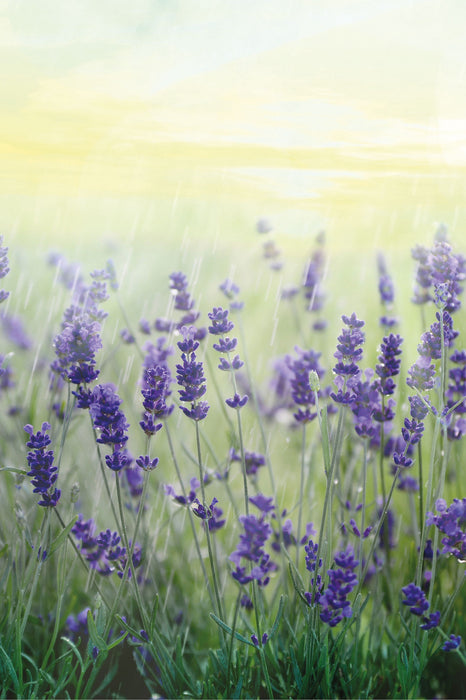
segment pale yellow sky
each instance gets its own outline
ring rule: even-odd
[[[2,227],[40,220],[39,213],[56,204],[85,207],[86,199],[117,198],[121,203],[137,196],[147,203],[158,198],[208,202],[220,197],[237,206],[256,201],[258,211],[268,207],[275,213],[299,210],[326,221],[344,223],[350,209],[363,225],[368,215],[399,208],[405,219],[410,208],[422,207],[425,220],[450,217],[448,223],[457,227],[466,222],[463,206],[466,178],[466,3],[460,0],[289,0],[216,1],[169,0],[80,0],[0,1],[1,100],[0,133]]]

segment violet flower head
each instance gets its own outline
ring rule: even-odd
[[[33,345],[32,339],[28,335],[25,329],[21,318],[12,314],[2,313],[0,317],[2,328],[9,341],[13,343],[17,347],[22,350],[29,350]]]
[[[465,279],[465,262],[462,256],[458,256],[453,254],[451,245],[444,240],[439,240],[435,242],[430,253],[428,263],[430,268],[432,284],[437,295],[441,292],[443,305],[447,312],[452,313],[462,306],[458,295],[463,291],[459,283]]]
[[[244,458],[246,470],[246,474],[249,476],[255,476],[257,473],[259,468],[264,466],[266,462],[264,455],[250,451],[245,450],[244,454]],[[242,459],[240,454],[239,454],[231,447],[229,454],[229,458],[231,462],[235,461],[241,463]]]
[[[213,335],[224,335],[230,332],[234,328],[234,324],[228,319],[228,309],[225,310],[221,307],[214,307],[212,312],[207,314],[212,323],[208,328],[209,333]]]
[[[152,436],[162,427],[162,423],[156,421],[161,421],[170,415],[173,410],[173,405],[168,407],[166,401],[167,397],[172,393],[169,391],[170,379],[170,374],[165,365],[159,365],[145,369],[144,368],[141,393],[143,397],[143,404],[144,410],[143,419],[139,425],[147,436]]]
[[[125,445],[128,439],[127,431],[129,427],[124,414],[120,409],[121,401],[113,384],[109,383],[95,386],[92,390],[83,390],[81,386],[76,393],[78,408],[88,408],[92,420],[93,426],[97,433],[96,441],[100,444],[107,445],[112,449],[112,454],[104,456],[107,466],[113,471],[117,472],[130,464],[132,459],[126,450]]]
[[[95,380],[100,372],[95,367],[95,354],[102,346],[100,335],[100,324],[90,319],[85,313],[63,323],[61,332],[55,337],[54,346],[57,359],[51,368],[60,374],[63,379],[75,384],[88,384]]]
[[[416,273],[414,287],[414,295],[412,299],[413,303],[420,305],[426,303],[431,299],[429,289],[431,286],[431,277],[429,263],[429,250],[423,246],[417,245],[411,252],[412,258],[418,262]]]
[[[402,352],[400,348],[403,338],[398,334],[390,334],[384,337],[380,346],[380,354],[378,357],[378,363],[376,366],[375,371],[379,379],[379,383],[380,391],[383,396],[391,396],[394,392],[395,384],[392,378],[399,374],[401,361],[399,358]]]
[[[345,618],[352,617],[352,610],[350,602],[347,597],[357,584],[357,577],[354,571],[359,562],[355,559],[353,547],[349,544],[345,551],[341,551],[335,555],[334,559],[336,566],[328,571],[329,581],[328,587],[319,597],[319,604],[321,607],[320,619],[331,627],[334,627]]]
[[[421,393],[428,391],[434,387],[436,370],[434,364],[431,364],[430,359],[426,357],[420,357],[410,368],[408,371],[408,376],[406,379],[406,384],[412,388],[417,388]]]
[[[244,302],[237,300],[240,290],[238,286],[231,280],[227,278],[219,287],[219,288],[230,301],[230,311],[240,311],[244,306]]]
[[[429,330],[421,336],[421,341],[417,348],[420,356],[434,360],[440,359],[442,350],[441,326],[440,321],[441,319],[439,311],[436,315],[437,321],[432,324]],[[445,309],[442,313],[443,331],[443,341],[446,348],[450,347],[459,333],[453,329],[453,324],[452,317]]]
[[[456,636],[453,634],[451,634],[448,640],[445,641],[441,648],[445,651],[453,651],[459,648],[459,647],[461,643],[461,636]]]
[[[381,304],[385,309],[390,310],[393,304],[395,295],[393,281],[388,271],[385,259],[382,253],[377,254],[377,263],[379,280],[378,281],[378,288]],[[397,319],[384,315],[380,317],[380,324],[388,328],[395,326],[398,322]]]
[[[10,269],[7,255],[8,251],[8,247],[3,247],[3,234],[0,238],[0,279],[4,278],[8,273]],[[9,297],[9,293],[2,289],[0,292],[0,303],[4,301]]]
[[[325,254],[324,250],[325,238],[325,232],[321,231],[316,238],[317,245],[312,254],[306,266],[302,284],[306,301],[306,307],[308,312],[317,312],[321,310],[324,304],[325,296],[322,287],[325,269]]]
[[[259,519],[254,515],[240,516],[239,520],[243,527],[245,532],[240,535],[240,540],[236,550],[230,555],[229,559],[235,564],[236,568],[232,573],[232,577],[241,584],[246,584],[255,579],[259,586],[266,586],[270,579],[270,571],[276,569],[276,565],[270,560],[270,556],[266,553],[264,548],[265,544],[272,534],[272,529],[269,523],[265,522],[264,515]],[[240,566],[242,558],[254,564],[248,573],[245,566]]]
[[[219,529],[225,524],[226,520],[220,518],[223,514],[222,508],[217,507],[218,499],[214,497],[210,505],[208,506],[202,504],[198,498],[194,498],[191,505],[191,509],[195,516],[204,521],[206,520],[209,531],[214,532]]]
[[[179,348],[182,352],[181,357],[182,364],[176,365],[178,386],[182,387],[179,389],[180,401],[191,404],[189,408],[184,406],[180,407],[186,416],[196,421],[203,420],[206,416],[209,409],[208,403],[200,400],[206,391],[204,371],[202,362],[198,362],[196,356],[196,351],[199,346],[199,342],[194,339],[196,330],[193,326],[188,328],[184,327],[181,330],[184,340],[177,343]]]
[[[30,470],[27,475],[31,477],[31,482],[33,486],[33,493],[41,493],[41,499],[37,504],[43,507],[56,507],[62,491],[54,487],[58,476],[58,472],[57,467],[53,465],[54,455],[54,451],[46,448],[52,443],[48,432],[52,426],[47,422],[43,422],[40,431],[34,434],[33,426],[29,424],[23,427],[25,431],[30,437],[26,444],[30,449],[27,455],[27,459]]]
[[[454,499],[448,509],[446,503],[443,499],[438,499],[436,503],[436,509],[438,516],[428,512],[427,519],[427,525],[435,525],[444,536],[441,541],[443,546],[442,554],[452,555],[461,562],[466,561],[466,498],[461,499]]]
[[[312,350],[305,351],[296,346],[297,359],[290,356],[286,356],[286,362],[290,371],[289,378],[289,382],[291,390],[291,397],[298,408],[297,412],[293,414],[296,421],[303,424],[310,422],[317,416],[317,412],[312,410],[316,403],[316,398],[314,390],[310,383],[310,373],[315,372],[319,379],[324,375],[325,371],[319,364],[318,360],[321,354]]]
[[[380,428],[376,421],[389,420],[393,418],[390,405],[385,406],[389,412],[382,416],[380,399],[380,395],[377,389],[377,385],[371,381],[371,370],[366,370],[366,381],[357,380],[353,385],[353,392],[350,405],[354,420],[355,431],[361,437],[366,438],[376,439],[380,430]]]
[[[360,346],[364,343],[365,338],[364,333],[360,330],[365,322],[358,320],[354,312],[349,318],[343,314],[342,319],[346,327],[338,338],[338,342],[337,349],[333,356],[339,361],[334,369],[335,373],[342,376],[353,376],[359,373],[359,368],[356,363],[361,360],[363,351]]]
[[[120,545],[121,539],[117,532],[113,532],[108,529],[94,536],[95,526],[93,519],[87,521],[83,520],[80,513],[78,520],[73,527],[71,531],[80,544],[79,548],[83,556],[88,562],[91,568],[103,576],[109,576],[115,571],[120,571],[124,570],[126,553],[126,549]]]
[[[429,607],[429,602],[427,601],[425,593],[417,586],[413,583],[411,583],[402,588],[402,592],[405,597],[406,598],[402,601],[403,605],[409,606],[410,612],[417,616],[421,616],[426,612]]]
[[[466,350],[454,351],[450,357],[451,364],[448,375],[449,380],[445,395],[446,401],[446,407],[449,411],[453,409],[447,431],[448,438],[451,440],[459,440],[466,432]]]
[[[364,321],[358,320],[354,312],[350,317],[343,315],[342,319],[345,325],[338,339],[337,349],[334,356],[338,361],[333,370],[336,376],[335,381],[338,390],[336,394],[334,392],[330,394],[331,398],[337,403],[347,404],[351,402],[351,394],[350,390],[356,382],[360,371],[357,363],[361,360],[363,351],[360,346],[364,343],[365,338],[364,333],[360,330],[364,324]]]

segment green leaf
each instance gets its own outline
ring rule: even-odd
[[[129,625],[126,622],[120,615],[115,615],[116,618],[126,631],[137,638],[137,639],[145,644],[147,644],[147,639],[141,636],[140,632]]]
[[[226,631],[229,635],[233,635],[237,640],[242,642],[254,648],[256,648],[252,641],[249,640],[242,635],[236,631],[233,632],[232,628],[230,627],[213,613],[211,611],[210,616],[224,631]]]
[[[322,445],[325,469],[327,475],[330,471],[331,466],[330,451],[330,442],[329,438],[328,425],[327,406],[323,406],[321,413],[321,421],[322,441]]]
[[[155,627],[155,623],[158,606],[159,599],[158,594],[155,597],[154,604],[152,608],[149,625],[149,635],[152,640],[152,636],[153,638]]]
[[[306,606],[310,606],[304,595],[303,592],[302,588],[299,588],[295,576],[292,563],[290,562],[289,561],[289,566],[290,574],[294,588],[296,592],[306,605]]]
[[[101,651],[108,652],[108,647],[104,639],[100,636],[91,610],[88,610],[87,615],[87,621],[89,634],[91,642],[95,646]]]
[[[283,594],[280,596],[279,607],[275,620],[273,624],[269,635],[269,639],[271,639],[277,630],[283,613],[283,609],[287,596]]]
[[[22,469],[13,467],[0,467],[0,472],[3,471],[14,473],[21,474],[25,476],[29,473],[26,469]]]
[[[78,519],[78,516],[75,516],[65,527],[59,534],[52,542],[48,550],[48,558],[59,548],[69,535],[72,528]]]
[[[84,663],[80,652],[78,648],[74,642],[67,637],[63,635],[60,639],[70,646],[72,650],[78,659],[82,672],[84,668]]]
[[[0,643],[0,653],[1,659],[3,663],[4,669],[8,671],[14,686],[15,692],[18,697],[21,696],[18,677],[13,664],[10,658],[7,653],[4,649]]]

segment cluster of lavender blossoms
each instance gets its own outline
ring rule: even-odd
[[[91,417],[93,426],[96,433],[96,440],[98,444],[106,445],[111,448],[111,454],[105,456],[106,465],[113,471],[117,472],[129,465],[132,459],[125,447],[128,440],[127,431],[129,427],[124,414],[120,409],[121,401],[112,383],[96,385],[93,389],[79,388],[76,394],[78,408],[88,409]]]
[[[74,295],[72,305],[65,310],[60,333],[54,338],[54,346],[57,359],[51,365],[51,370],[65,381],[78,385],[91,383],[98,377],[99,371],[96,367],[95,355],[102,347],[101,334],[101,324],[108,314],[98,308],[100,304],[108,299],[106,282],[109,278],[109,273],[104,270],[91,272],[92,281],[90,286],[85,285],[80,277],[76,277],[73,289]]]
[[[389,274],[383,254],[379,253],[377,256],[377,263],[379,279],[378,282],[378,289],[381,303],[385,312],[380,318],[380,325],[388,329],[397,325],[398,321],[396,318],[388,315],[387,314],[392,311],[395,297],[395,290],[392,278]]]
[[[79,543],[80,551],[93,570],[103,576],[109,576],[116,571],[120,579],[127,565],[127,555],[126,548],[120,545],[121,539],[117,532],[113,532],[108,529],[95,535],[96,526],[93,519],[83,520],[81,513],[71,532]],[[133,549],[132,562],[134,570],[141,565],[141,548],[136,545]],[[131,576],[130,568],[127,575]]]
[[[56,507],[61,494],[61,491],[54,486],[58,476],[58,468],[53,464],[54,458],[54,451],[46,448],[51,444],[51,439],[47,432],[51,429],[51,425],[47,422],[42,422],[41,430],[34,433],[33,425],[27,424],[24,428],[25,432],[30,436],[26,444],[30,449],[27,455],[27,459],[30,470],[27,475],[31,477],[31,482],[33,486],[33,493],[41,493],[41,499],[38,503],[39,506],[46,507]]]
[[[203,363],[197,360],[196,351],[199,347],[199,342],[195,340],[196,334],[196,329],[192,326],[188,327],[184,326],[180,329],[184,339],[176,344],[181,351],[181,364],[176,364],[177,376],[177,382],[180,387],[179,392],[179,400],[183,403],[189,404],[189,407],[185,406],[180,406],[180,408],[186,416],[197,422],[206,418],[209,408],[209,403],[200,400],[204,395],[206,391],[206,381],[203,368]]]
[[[296,421],[300,424],[306,424],[314,420],[317,415],[315,408],[316,402],[316,391],[310,382],[310,376],[313,371],[320,380],[326,372],[320,365],[318,361],[321,353],[310,350],[305,351],[297,346],[295,350],[297,357],[287,356],[286,361],[290,373],[289,380],[291,391],[291,396],[298,409],[293,415]],[[323,396],[319,388],[317,395]]]
[[[236,567],[231,573],[232,577],[242,586],[254,581],[263,588],[270,582],[270,572],[276,569],[277,565],[271,560],[270,556],[265,550],[265,545],[273,533],[272,527],[266,520],[267,516],[273,509],[272,500],[259,494],[249,499],[261,512],[260,518],[253,514],[239,516],[239,520],[243,528],[244,532],[240,534],[240,539],[236,550],[228,557]],[[252,603],[249,596],[245,595],[241,602],[242,606],[251,609]],[[249,561],[249,566],[241,565],[243,560]]]
[[[199,318],[200,314],[195,308],[195,301],[188,289],[188,278],[181,272],[175,272],[169,275],[169,286],[174,302],[174,310],[182,313],[181,318],[177,321],[164,318],[157,318],[155,322],[155,327],[156,331],[164,333],[172,333],[177,330],[182,332],[183,327],[190,327],[194,328],[195,336],[195,340],[202,340],[206,334],[206,328],[195,328],[195,324]]]
[[[359,581],[353,570],[360,564],[355,558],[352,545],[348,545],[344,551],[337,552],[334,556],[334,562],[335,566],[327,571],[329,581],[326,589],[322,591],[323,583],[322,577],[319,571],[322,566],[322,560],[317,561],[319,545],[310,540],[305,548],[306,554],[306,567],[312,574],[311,583],[312,591],[304,593],[309,606],[315,601],[321,609],[319,618],[330,627],[335,627],[345,618],[351,617],[353,612],[348,597]]]
[[[0,279],[3,279],[8,273],[10,269],[9,266],[8,255],[8,247],[3,247],[3,236],[0,236]],[[9,296],[9,292],[2,289],[0,292],[0,303],[6,300]]]
[[[218,367],[221,371],[229,371],[233,373],[240,369],[244,364],[237,353],[231,360],[230,354],[235,350],[237,343],[237,338],[230,338],[227,334],[234,328],[234,324],[228,319],[229,311],[220,307],[214,307],[212,312],[208,314],[211,324],[208,328],[209,333],[215,336],[219,336],[218,342],[213,344],[213,348],[222,355]],[[236,390],[234,396],[230,398],[226,399],[225,403],[230,407],[236,409],[242,408],[248,402],[248,395],[241,397]],[[237,387],[235,381],[233,386]]]

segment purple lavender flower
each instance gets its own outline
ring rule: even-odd
[[[434,360],[441,358],[441,334],[440,315],[437,311],[436,315],[437,321],[432,324],[429,331],[423,334],[421,338],[421,342],[418,346],[418,351],[420,356]],[[447,311],[442,311],[443,323],[443,334],[444,344],[446,348],[450,347],[459,333],[453,329],[453,319]]]
[[[440,620],[440,611],[436,611],[435,613],[430,613],[428,617],[424,616],[422,618],[423,622],[420,626],[421,629],[425,631],[438,627]]]
[[[460,499],[454,499],[448,509],[446,503],[443,499],[438,499],[436,503],[436,509],[438,516],[428,512],[426,521],[428,525],[435,525],[439,531],[445,535],[441,541],[443,545],[442,554],[451,554],[461,562],[466,561],[466,498]]]
[[[461,643],[461,636],[456,636],[453,634],[451,634],[448,640],[446,640],[441,648],[445,651],[452,651],[458,649]]]
[[[244,458],[246,470],[246,474],[249,476],[255,476],[257,473],[259,468],[265,465],[265,458],[262,454],[248,451],[244,451]],[[242,462],[241,455],[235,452],[233,448],[230,449],[229,457],[230,461]]]
[[[334,627],[345,618],[352,617],[352,610],[350,602],[347,598],[349,594],[357,584],[357,577],[353,570],[360,564],[354,557],[354,550],[349,544],[345,551],[338,552],[334,558],[336,568],[328,570],[329,583],[324,592],[320,594],[318,602],[321,607],[320,619],[331,627]]]
[[[377,260],[379,279],[378,288],[381,301],[384,306],[392,304],[394,301],[394,287],[392,279],[387,269],[385,259],[382,253],[378,253]]]
[[[451,313],[457,310],[462,305],[458,297],[462,290],[460,283],[465,278],[464,260],[461,256],[457,256],[453,254],[451,246],[445,241],[436,241],[431,251],[429,258],[429,264],[432,283],[435,287],[444,286],[442,293],[445,297],[445,307],[447,311]]]
[[[425,357],[421,357],[412,365],[408,371],[408,376],[406,380],[407,385],[418,390],[422,393],[431,389],[434,387],[435,370],[435,366],[430,363],[430,359]]]
[[[275,509],[275,505],[273,503],[273,497],[267,497],[260,493],[253,497],[249,497],[249,501],[254,505],[264,514],[272,513]]]
[[[402,592],[405,597],[406,598],[402,601],[403,605],[409,606],[410,612],[417,616],[421,616],[426,612],[429,607],[429,603],[426,598],[425,593],[417,586],[413,583],[411,583],[402,588]]]
[[[449,411],[453,409],[449,422],[447,430],[447,435],[450,440],[459,440],[466,432],[466,421],[464,417],[466,413],[466,351],[461,351],[455,350],[450,357],[450,361],[455,365],[449,369],[449,382],[445,393],[446,403],[446,409]]]
[[[430,300],[429,289],[431,285],[431,276],[428,262],[429,252],[427,248],[417,245],[411,252],[412,258],[418,262],[415,280],[414,295],[412,300],[416,305],[424,304]]]
[[[338,392],[329,394],[336,403],[351,403],[351,395],[348,389],[351,389],[355,383],[360,372],[360,370],[357,364],[362,358],[362,348],[360,347],[364,342],[365,337],[361,329],[365,322],[358,320],[354,312],[349,318],[343,314],[342,319],[346,327],[338,338],[337,350],[333,355],[338,361],[333,370],[336,376],[335,382],[337,386]]]
[[[214,307],[212,312],[207,314],[212,323],[208,328],[209,333],[213,335],[224,335],[230,332],[234,328],[234,324],[228,320],[228,309],[225,310],[220,307]]]
[[[239,301],[237,297],[240,291],[239,287],[235,283],[229,279],[227,279],[218,287],[225,295],[230,301],[230,311],[240,311],[244,306],[244,302]]]
[[[143,476],[139,468],[138,460],[136,460],[136,467],[131,463],[127,465],[123,472],[123,475],[126,481],[129,493],[132,498],[139,499],[142,493],[143,489]],[[159,460],[153,460],[157,462]]]
[[[91,608],[87,607],[76,615],[72,614],[67,617],[65,625],[65,631],[68,637],[73,641],[82,640],[87,639],[89,635],[88,631],[87,618],[88,612]]]
[[[322,282],[325,270],[325,255],[324,250],[325,236],[325,232],[320,232],[317,237],[317,247],[313,252],[304,272],[303,286],[305,299],[307,303],[307,311],[314,312],[321,310],[324,302],[325,296],[322,290]]]
[[[183,326],[182,331],[184,340],[178,343],[178,347],[182,352],[181,359],[183,364],[176,365],[177,373],[177,380],[180,387],[179,393],[181,402],[191,403],[190,408],[182,406],[180,408],[186,415],[196,421],[203,420],[206,416],[209,409],[208,402],[198,401],[206,392],[205,379],[202,362],[197,362],[196,357],[196,351],[199,346],[199,342],[194,340],[195,330],[193,327],[187,328]]]
[[[377,438],[380,428],[374,421],[377,415],[378,419],[391,420],[393,417],[392,412],[382,416],[380,401],[380,396],[376,384],[371,381],[372,375],[371,370],[366,370],[366,381],[355,381],[353,385],[353,393],[350,406],[353,414],[356,433],[361,437],[367,437],[373,439]],[[387,410],[391,408],[388,404]]]
[[[200,486],[200,482],[196,477],[192,477],[190,481],[190,492],[185,496],[181,494],[176,493],[175,488],[170,484],[165,484],[164,489],[165,494],[171,497],[177,503],[181,505],[188,505],[194,502],[196,495],[196,491]]]
[[[376,366],[375,371],[379,379],[379,383],[380,391],[383,396],[389,396],[393,394],[395,388],[395,384],[392,377],[399,375],[401,360],[397,358],[401,353],[400,346],[404,339],[399,335],[390,334],[383,338],[380,348],[380,354],[378,357],[378,363]]]
[[[85,313],[69,321],[64,321],[62,325],[62,331],[55,337],[54,346],[57,359],[52,365],[52,369],[60,374],[63,379],[76,384],[89,384],[97,378],[99,372],[95,367],[95,354],[102,346],[100,335],[100,324],[90,319]]]
[[[232,577],[240,583],[245,584],[255,579],[259,586],[266,586],[270,579],[269,572],[276,569],[276,565],[270,560],[270,556],[265,551],[264,546],[266,542],[272,534],[272,529],[269,523],[265,522],[264,515],[259,519],[253,514],[246,516],[240,516],[239,520],[243,527],[245,532],[240,535],[240,541],[235,551],[230,555],[229,559],[235,564],[236,568],[232,573]],[[242,558],[255,564],[248,574],[245,567],[239,566]]]
[[[310,373],[315,372],[320,379],[324,375],[325,371],[319,364],[318,360],[321,354],[312,350],[305,351],[297,346],[295,350],[298,358],[287,356],[285,361],[290,371],[289,376],[289,380],[291,391],[291,396],[294,402],[298,407],[298,411],[293,414],[296,421],[303,424],[310,422],[317,416],[317,412],[312,410],[316,402],[315,393],[310,384]]]
[[[93,520],[83,520],[81,513],[78,519],[71,531],[80,544],[79,546],[80,550],[92,569],[103,576],[108,576],[116,571],[121,578],[127,563],[127,555],[126,548],[120,545],[121,539],[117,532],[113,532],[107,529],[94,536],[95,524]],[[133,554],[133,563],[135,569],[141,564],[141,551],[139,547],[135,546]]]
[[[3,234],[0,238],[0,279],[4,278],[8,274],[9,270],[9,263],[7,255],[8,251],[8,247],[3,247]],[[4,290],[0,290],[0,303],[4,301],[9,297],[9,293]]]
[[[138,457],[136,460],[136,464],[145,471],[153,471],[157,467],[159,460],[157,457],[152,459],[147,455]]]
[[[130,464],[132,459],[124,447],[128,439],[127,431],[129,427],[124,414],[120,409],[121,401],[113,384],[109,383],[95,386],[92,390],[84,390],[81,386],[76,393],[78,408],[88,408],[94,428],[98,435],[96,439],[98,443],[110,446],[113,454],[105,456],[106,465],[113,471],[119,471]]]
[[[249,396],[245,395],[242,397],[237,393],[236,392],[232,398],[230,398],[226,399],[225,402],[228,406],[235,409],[239,409],[243,407],[248,401],[248,397]]]
[[[251,640],[256,647],[260,647],[259,642],[257,635],[253,634],[251,636]],[[264,632],[261,639],[262,645],[263,646],[265,645],[268,640],[268,634]]]
[[[166,400],[171,393],[169,390],[170,378],[170,374],[165,365],[159,365],[144,370],[141,392],[144,400],[143,403],[144,410],[143,419],[140,423],[140,426],[147,436],[151,436],[161,429],[163,423],[156,423],[157,420],[162,420],[169,416],[173,410],[174,406],[167,407]]]
[[[27,455],[27,459],[30,470],[27,475],[31,477],[31,482],[34,488],[32,492],[41,494],[41,499],[37,505],[45,507],[56,507],[62,491],[54,487],[58,476],[58,470],[56,466],[53,466],[54,454],[53,450],[45,449],[51,444],[51,440],[48,431],[52,428],[48,422],[43,422],[40,431],[34,434],[33,426],[28,424],[23,428],[30,437],[26,444],[30,449]]]
[[[20,317],[5,313],[1,313],[0,318],[3,330],[7,338],[17,347],[22,350],[27,350],[31,348],[33,344],[31,339],[26,332],[24,326]]]
[[[223,514],[222,508],[217,507],[218,499],[214,497],[209,506],[201,504],[198,498],[194,498],[191,507],[192,510],[195,515],[202,520],[207,522],[207,524],[209,531],[213,532],[221,528],[225,524],[226,520],[220,518]]]

